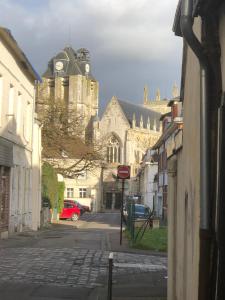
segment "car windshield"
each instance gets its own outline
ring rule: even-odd
[[[145,213],[145,207],[141,206],[135,206],[135,212],[141,213]]]

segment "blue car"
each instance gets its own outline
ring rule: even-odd
[[[145,219],[149,216],[150,210],[149,208],[141,204],[135,204],[135,219]]]

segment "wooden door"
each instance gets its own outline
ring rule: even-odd
[[[9,217],[9,201],[10,197],[9,193],[10,189],[10,168],[8,167],[0,166],[0,232],[7,231],[8,231]]]

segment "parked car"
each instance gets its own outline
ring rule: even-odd
[[[146,219],[149,215],[150,213],[150,209],[144,205],[140,204],[135,204],[134,215],[135,213],[135,219]]]
[[[86,205],[80,204],[83,208],[85,212],[90,212],[90,207]]]
[[[67,199],[63,201],[68,201],[72,203],[75,203],[79,208],[81,212],[81,216],[84,212],[89,212],[90,210],[89,206],[86,206],[81,204],[76,200],[74,200],[70,199],[72,200]]]
[[[79,208],[76,204],[69,201],[64,201],[64,206],[62,211],[59,217],[61,219],[71,219],[73,221],[77,221],[79,218],[81,214],[81,212]]]

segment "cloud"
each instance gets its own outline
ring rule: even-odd
[[[107,85],[116,83],[121,71],[128,78],[134,74],[135,70],[139,72],[136,76],[139,85],[144,85],[147,78],[152,81],[154,76],[163,80],[169,80],[173,82],[179,76],[181,45],[181,40],[175,37],[172,32],[172,24],[178,0],[96,0],[17,0],[0,0],[0,15],[1,25],[9,28],[37,70],[41,73],[45,70],[48,60],[68,44],[72,45],[75,49],[84,47],[90,50],[97,77],[101,82],[101,74],[107,74],[110,82],[106,83],[103,77],[102,81]],[[169,79],[168,70],[162,74],[164,67],[169,67],[173,78]],[[149,74],[141,71],[140,66],[149,70]],[[120,68],[127,68],[127,73]],[[118,89],[110,86],[109,90]],[[152,65],[154,65],[154,73],[152,74]],[[111,74],[107,73],[111,69]],[[161,83],[165,85],[169,83]]]
[[[177,43],[171,31],[177,0],[163,0],[159,1],[151,0],[100,0],[96,1],[92,0],[59,0],[39,1],[40,5],[39,9],[35,6],[24,6],[28,1],[17,1],[10,0],[8,1],[0,1],[2,7],[0,15],[2,21],[13,26],[18,25],[27,33],[32,32],[33,42],[42,42],[46,45],[50,45],[52,39],[58,40],[62,43],[74,42],[80,43],[88,40],[91,47],[97,46],[97,53],[102,54],[121,56],[126,59],[149,60],[163,60],[176,51]],[[39,2],[32,0],[31,3]]]

